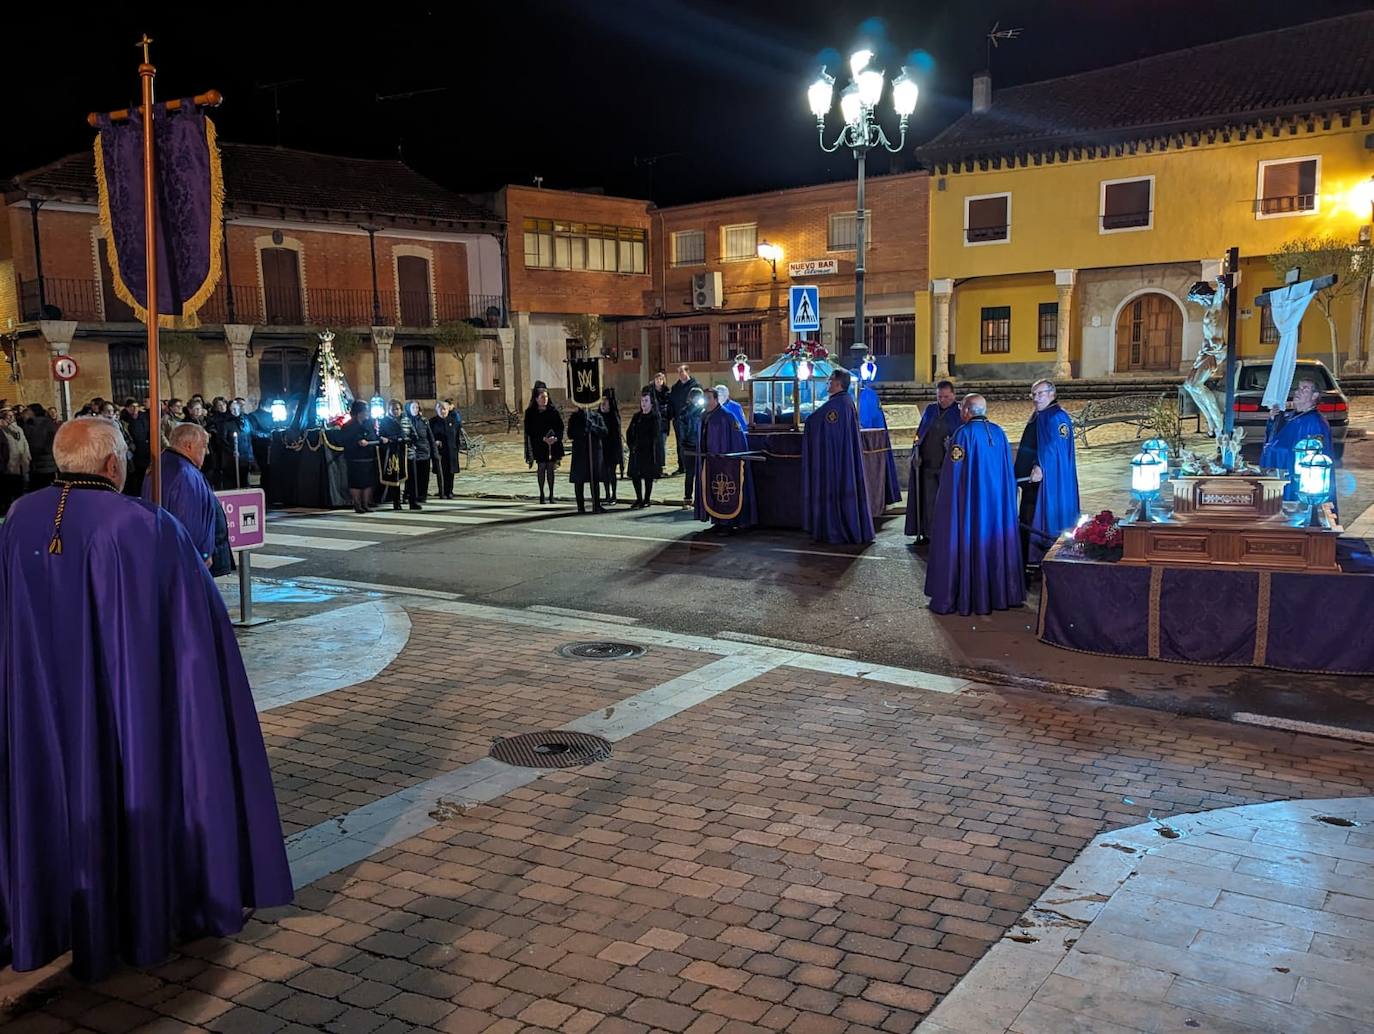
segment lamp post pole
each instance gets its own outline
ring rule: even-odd
[[[824,152],[831,153],[842,147],[850,148],[857,163],[857,181],[854,340],[851,349],[861,364],[867,353],[864,307],[865,276],[866,214],[865,181],[867,152],[879,147],[896,154],[904,148],[908,121],[916,106],[919,90],[912,71],[904,66],[891,83],[892,106],[899,118],[899,137],[895,146],[888,138],[876,117],[876,108],[887,85],[885,72],[870,66],[874,54],[863,48],[850,57],[851,83],[841,92],[840,107],[844,124],[834,142],[827,145],[825,137],[825,118],[832,108],[834,78],[823,69],[807,91],[812,114],[816,117],[819,143]]]

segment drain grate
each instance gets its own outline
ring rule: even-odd
[[[510,765],[528,768],[555,769],[575,767],[609,759],[612,749],[609,741],[595,735],[565,730],[553,730],[521,734],[495,740],[489,754],[492,758]]]
[[[629,643],[605,641],[591,641],[566,644],[557,648],[557,653],[565,657],[584,659],[605,660],[639,658],[647,652],[644,647]]]

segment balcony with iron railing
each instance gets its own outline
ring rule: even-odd
[[[304,291],[252,285],[231,285],[221,282],[198,314],[201,324],[233,323],[287,327],[304,326],[367,327],[379,325],[410,329],[432,328],[447,322],[470,321],[489,328],[505,324],[502,296],[496,295],[384,291],[375,297],[370,289],[309,288]],[[46,319],[117,323],[134,322],[129,308],[92,279],[44,277],[40,296],[38,280],[18,280],[21,317],[25,322]]]

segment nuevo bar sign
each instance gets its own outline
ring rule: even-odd
[[[790,262],[788,268],[790,278],[838,274],[838,261],[834,259],[824,259],[822,260],[810,260]]]

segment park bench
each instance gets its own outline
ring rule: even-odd
[[[1076,437],[1083,447],[1091,447],[1086,434],[1092,428],[1115,424],[1134,425],[1137,438],[1150,429],[1152,409],[1168,398],[1168,393],[1122,395],[1089,401],[1074,419]]]
[[[468,468],[475,461],[479,461],[482,466],[486,466],[485,457],[486,443],[484,435],[478,434],[469,434],[464,427],[460,430],[459,443],[459,452],[466,455]]]

